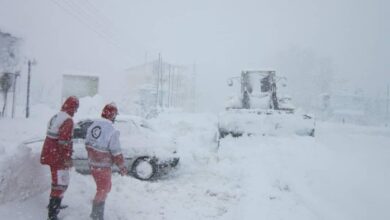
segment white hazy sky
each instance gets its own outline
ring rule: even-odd
[[[288,58],[291,50],[308,51],[318,57],[331,60],[334,78],[341,81],[347,79],[353,86],[360,87],[366,82],[374,93],[384,93],[386,86],[390,81],[390,1],[384,0],[252,0],[193,0],[189,1],[177,0],[43,0],[28,1],[24,0],[0,0],[0,29],[14,33],[24,39],[26,57],[35,57],[39,63],[35,68],[43,76],[50,74],[60,74],[64,71],[71,70],[109,74],[139,64],[156,57],[160,51],[164,59],[171,63],[197,65],[199,83],[198,90],[204,103],[209,99],[225,98],[223,93],[227,77],[236,75],[243,69],[255,69],[268,68],[285,71],[282,75],[288,75],[289,66],[279,60]]]

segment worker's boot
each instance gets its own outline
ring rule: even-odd
[[[94,202],[93,204],[92,211],[90,215],[90,217],[94,220],[104,220],[104,212],[105,202],[100,202],[96,203]]]
[[[50,197],[50,199],[48,207],[48,220],[58,220],[58,214],[60,209],[61,201],[62,199],[58,197]]]
[[[68,208],[69,206],[65,204],[61,204],[59,208],[60,210]],[[49,206],[49,204],[47,207],[48,210]]]

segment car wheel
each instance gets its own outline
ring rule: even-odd
[[[135,160],[131,167],[131,172],[135,178],[142,180],[150,180],[156,173],[156,164],[151,158],[146,156],[147,157],[140,157]]]

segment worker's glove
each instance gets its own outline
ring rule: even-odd
[[[128,174],[127,168],[124,166],[120,168],[119,172],[121,176],[124,176]]]
[[[73,166],[73,160],[71,159],[67,160],[64,161],[64,166],[68,168],[74,167]]]

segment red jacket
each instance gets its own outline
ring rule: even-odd
[[[41,156],[40,160],[41,164],[45,164],[61,168],[67,168],[70,164],[73,148],[72,140],[73,130],[73,126],[74,124],[71,116],[65,112],[60,112],[53,116],[48,125],[47,135],[42,148]]]

